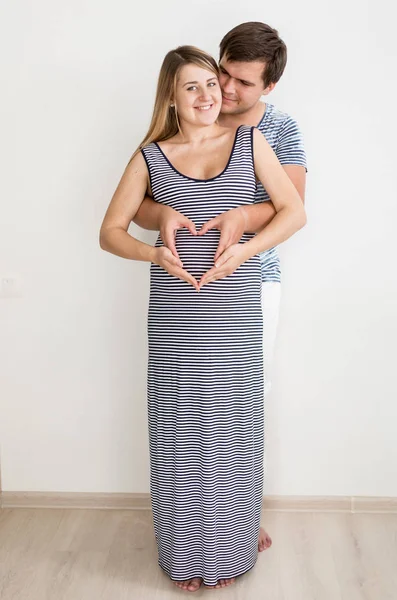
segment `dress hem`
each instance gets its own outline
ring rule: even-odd
[[[252,566],[244,571],[240,573],[232,575],[226,576],[220,576],[215,583],[205,583],[204,579],[202,575],[196,574],[186,577],[182,579],[175,579],[170,576],[168,571],[159,563],[158,563],[161,568],[167,575],[171,581],[181,582],[186,581],[190,579],[197,578],[202,578],[202,585],[211,586],[217,584],[220,579],[228,579],[241,576],[247,573],[255,567],[258,558],[259,552],[258,553],[255,560]]]

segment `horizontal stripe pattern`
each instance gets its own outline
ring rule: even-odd
[[[208,284],[198,293],[190,284],[171,276],[157,264],[151,264],[150,296],[148,318],[149,359],[148,374],[148,414],[150,461],[150,486],[154,528],[159,556],[159,566],[174,580],[202,577],[205,585],[215,585],[219,579],[238,576],[251,569],[256,563],[262,499],[264,428],[263,417],[263,365],[261,291],[262,286],[260,256],[256,255],[244,263],[232,275]],[[149,169],[154,199],[179,211],[191,219],[198,229],[208,220],[228,210],[253,203],[256,190],[252,148],[253,128],[242,126],[237,129],[233,147],[226,169],[216,177],[208,180],[198,180],[187,177],[175,169],[157,144],[150,144],[142,150]],[[176,247],[186,270],[198,279],[213,266],[220,235],[219,231],[211,230],[203,236],[193,236],[185,229],[176,232]],[[254,234],[244,234],[240,243],[248,241]],[[156,242],[157,248],[163,244],[160,235]]]

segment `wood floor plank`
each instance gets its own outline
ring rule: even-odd
[[[151,511],[72,509],[50,509],[7,508],[0,510],[0,600],[116,600],[171,600],[183,597],[189,597],[189,593],[176,587],[158,565]],[[249,600],[253,598],[267,598],[273,600],[395,600],[397,587],[397,514],[281,512],[270,511],[264,513],[262,523],[273,539],[273,547],[259,554],[255,567],[228,588],[215,590],[202,587],[193,597],[211,599],[224,597],[233,600]]]

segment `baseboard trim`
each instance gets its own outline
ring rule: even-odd
[[[20,492],[2,491],[0,495],[0,508],[52,508],[73,509],[140,510],[151,510],[150,495],[146,494],[127,493],[123,494],[115,493],[33,492]],[[310,512],[376,513],[397,513],[397,497],[367,497],[345,496],[266,496],[263,500],[263,511]]]

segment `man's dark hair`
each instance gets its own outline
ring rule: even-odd
[[[227,33],[223,38],[220,44],[220,61],[224,55],[229,61],[236,62],[247,62],[260,61],[265,64],[262,76],[265,88],[271,83],[277,83],[284,71],[287,60],[287,49],[285,44],[278,34],[278,31],[266,24],[261,22],[247,22],[237,26]]]

